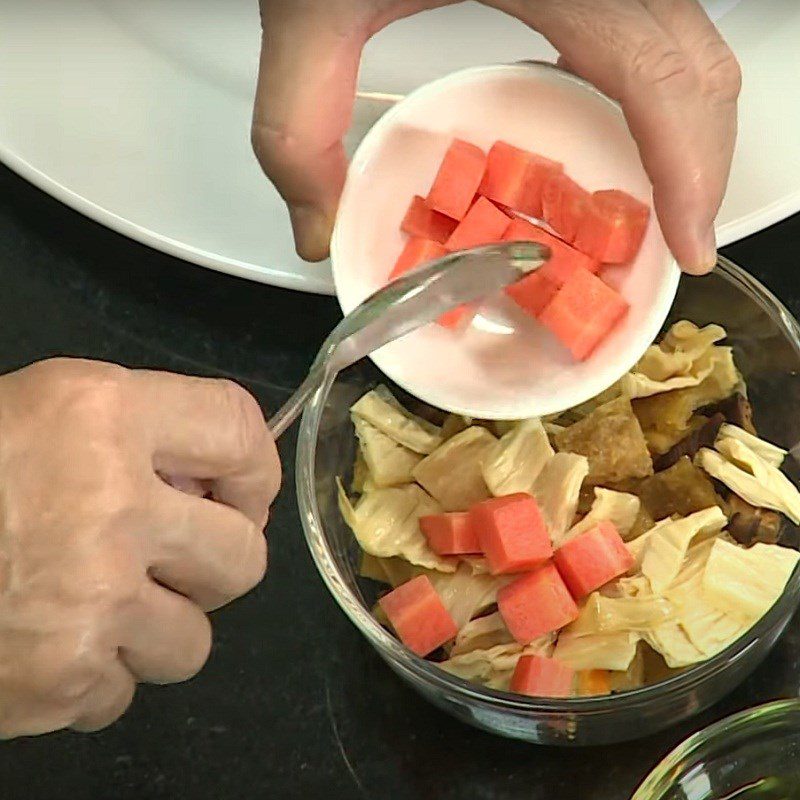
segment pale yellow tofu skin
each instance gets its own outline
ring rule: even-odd
[[[490,448],[496,443],[497,439],[483,427],[473,426],[455,435],[420,462],[413,470],[413,477],[441,506],[446,511],[466,511],[474,504],[488,498],[490,493],[483,476],[482,463]]]

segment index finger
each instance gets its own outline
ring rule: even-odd
[[[281,469],[276,447],[258,403],[244,388],[229,380],[192,377],[151,371],[134,371],[132,375],[134,405],[144,428],[142,432],[152,454],[154,470],[161,473],[211,481],[213,497],[239,510],[260,527],[264,527],[269,508],[280,486]]]
[[[711,270],[717,258],[713,224],[723,196],[731,162],[736,130],[736,99],[738,91],[734,58],[724,47],[701,46],[703,42],[721,42],[710,23],[699,18],[695,0],[652,3],[654,14],[645,3],[632,0],[542,0],[533,4],[519,0],[495,0],[492,4],[514,14],[546,36],[576,72],[620,102],[654,188],[654,203],[667,243],[681,266],[692,273]]]
[[[367,35],[357,22],[351,3],[275,0],[262,3],[262,45],[252,130],[253,147],[263,169],[288,204],[298,252],[306,260],[315,261],[326,258],[337,205],[348,167],[343,140],[351,120],[361,51]]]
[[[695,76],[693,94],[687,97],[682,107],[686,123],[695,110],[702,116],[687,127],[692,147],[687,151],[682,173],[675,170],[675,154],[663,145],[668,131],[657,131],[648,123],[645,112],[640,123],[642,146],[654,184],[654,200],[666,236],[675,243],[674,252],[685,269],[692,272],[708,272],[716,261],[716,241],[713,235],[713,224],[725,193],[737,135],[737,102],[741,81],[738,63],[717,29],[696,0],[641,0],[657,21],[680,45]],[[692,235],[707,237],[707,256],[697,269],[691,259]],[[637,103],[632,99],[629,117],[633,116]],[[697,185],[687,179],[697,175]]]

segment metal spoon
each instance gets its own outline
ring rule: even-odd
[[[521,279],[544,264],[551,257],[548,247],[532,242],[515,242],[477,248],[448,255],[383,287],[358,306],[340,322],[325,341],[302,384],[267,424],[276,439],[295,421],[310,398],[320,389],[329,387],[338,373],[383,346],[435,320],[442,314],[460,305],[480,300]]]

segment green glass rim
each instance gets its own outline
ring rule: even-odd
[[[730,744],[736,737],[744,733],[753,734],[752,728],[763,728],[782,721],[793,714],[800,714],[800,699],[795,698],[775,701],[744,710],[721,720],[693,734],[672,750],[650,773],[636,791],[631,800],[663,800],[670,789],[674,788],[679,778],[682,764],[705,749],[714,747],[715,742],[720,741]]]

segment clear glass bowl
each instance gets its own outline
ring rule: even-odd
[[[695,734],[678,746],[655,768],[636,792],[632,800],[746,800],[789,800],[800,796],[800,701],[794,699],[780,701],[747,710],[723,720]]]
[[[800,601],[800,570],[796,570],[779,602],[747,635],[713,658],[655,685],[600,698],[538,699],[488,689],[460,680],[410,652],[374,620],[369,610],[376,598],[374,585],[357,577],[357,546],[338,509],[335,477],[351,475],[356,443],[348,411],[353,401],[384,379],[372,363],[364,360],[341,375],[327,394],[319,393],[309,405],[302,420],[297,453],[296,478],[299,507],[307,542],[320,573],[338,604],[391,668],[431,702],[464,722],[499,734],[541,744],[574,745],[598,744],[637,738],[676,723],[707,708],[740,683],[761,662],[782,633]],[[669,322],[686,317],[700,325],[715,322],[725,325],[739,366],[745,376],[761,434],[788,449],[800,441],[800,328],[787,309],[764,287],[732,262],[722,259],[712,276],[683,280]],[[796,483],[800,472],[794,456],[787,458],[787,469]]]

